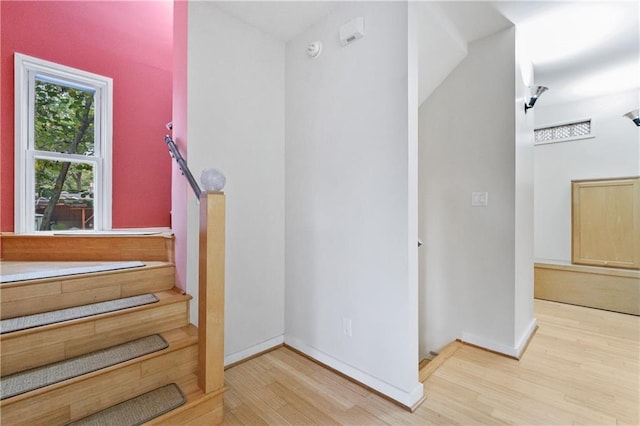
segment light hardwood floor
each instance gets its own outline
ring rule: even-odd
[[[410,413],[361,387],[285,348],[278,349],[227,370],[224,377],[229,388],[225,395],[225,425],[341,424],[345,425],[454,424],[581,425],[640,425],[640,383],[639,369],[640,347],[640,317],[544,301],[535,300],[535,311],[539,328],[522,359],[518,361],[465,345],[443,364],[425,383],[426,400],[416,412]]]

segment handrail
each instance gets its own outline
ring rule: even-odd
[[[180,153],[177,146],[173,140],[169,135],[165,135],[164,139],[169,149],[170,156],[175,159],[181,172],[183,176],[185,176],[194,192],[197,199],[200,200],[201,195],[202,191],[193,176],[190,170],[187,165],[185,160]]]

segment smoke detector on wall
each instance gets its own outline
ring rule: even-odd
[[[343,47],[363,37],[364,35],[364,17],[357,17],[348,22],[344,24],[340,27],[340,41]]]
[[[318,41],[310,43],[307,47],[307,51],[308,55],[312,58],[317,58],[320,54],[322,50],[322,43],[319,41]]]

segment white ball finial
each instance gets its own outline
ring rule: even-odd
[[[218,170],[214,168],[210,168],[203,171],[200,178],[201,183],[205,191],[210,192],[217,192],[221,191],[224,187],[226,183],[226,178],[223,173]]]

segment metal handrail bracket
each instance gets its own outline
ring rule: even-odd
[[[201,200],[200,199],[202,191],[192,174],[183,156],[181,155],[177,146],[173,140],[169,135],[165,135],[164,139],[169,149],[170,156],[175,159],[181,172],[183,176],[185,176],[195,195],[197,200]]]

